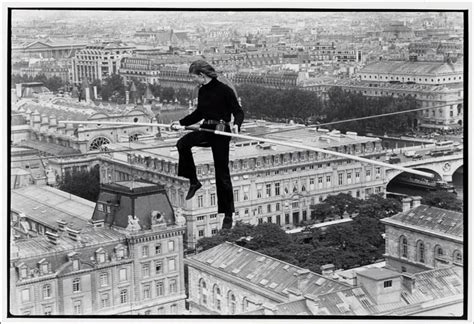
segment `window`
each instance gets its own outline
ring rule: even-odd
[[[267,213],[270,213],[272,211],[271,206],[271,204],[267,204]]]
[[[168,241],[168,251],[171,252],[175,250],[175,242],[173,240],[169,240],[171,241]]]
[[[107,272],[103,272],[101,273],[100,274],[99,279],[100,281],[100,285],[101,287],[109,285],[108,280],[109,277]]]
[[[418,261],[422,263],[426,262],[425,261],[425,248],[424,243],[420,241],[418,244]]]
[[[101,308],[105,308],[110,306],[110,301],[109,294],[105,293],[106,294],[101,294],[100,301]]]
[[[280,211],[280,203],[276,203],[275,205],[275,209],[276,211]]]
[[[159,261],[155,261],[155,274],[161,274],[163,270],[162,266],[162,262]]]
[[[47,274],[49,271],[48,267],[48,263],[44,262],[46,263],[41,264],[41,270],[42,274]]]
[[[262,198],[262,189],[258,189],[257,192],[257,198]]]
[[[229,304],[229,308],[230,314],[235,314],[236,310],[236,300],[235,295],[231,292],[229,292],[228,299]]]
[[[402,236],[400,240],[400,247],[401,245],[400,253],[402,257],[407,258],[408,252],[408,247],[407,238],[403,236]]]
[[[165,312],[164,307],[160,307],[157,309],[157,313],[160,314],[164,314]]]
[[[161,254],[161,244],[156,244],[155,247],[155,255],[157,255]]]
[[[355,182],[359,182],[360,180],[360,171],[356,171],[355,174]]]
[[[258,222],[259,226],[261,224],[263,224],[263,219],[262,218],[258,218]]]
[[[79,270],[79,260],[76,259],[72,261],[73,263],[73,270]]]
[[[127,289],[122,289],[120,292],[120,303],[123,304],[127,303],[128,301],[128,293]]]
[[[73,307],[73,311],[74,315],[78,315],[82,314],[82,301],[78,300],[76,301],[74,301]]]
[[[43,286],[42,291],[43,299],[50,298],[52,293],[51,285],[49,284],[47,284]]]
[[[272,223],[272,217],[270,216],[268,217],[267,218],[267,223]]]
[[[149,255],[149,247],[147,246],[142,246],[142,257],[148,257]]]
[[[211,230],[211,234],[213,235],[217,234],[218,230],[219,229],[214,228],[212,229]]]
[[[145,284],[143,287],[143,299],[150,299],[151,297],[151,288],[150,284]]]
[[[215,206],[216,204],[216,195],[215,193],[211,193],[210,198],[210,204],[211,206]]]
[[[119,281],[126,281],[127,279],[127,269],[125,268],[123,268],[119,270]]]
[[[144,315],[151,315],[151,310],[146,310],[148,311],[145,311]]]
[[[277,225],[281,225],[281,217],[282,216],[278,215],[276,217],[276,223]]]
[[[73,292],[77,292],[81,290],[80,283],[80,278],[75,278],[72,283],[72,288]]]
[[[234,202],[238,202],[239,200],[239,189],[238,191],[237,189],[233,191],[233,194]]]
[[[103,253],[97,253],[97,259],[98,263],[104,263],[105,261],[105,253],[101,252]]]
[[[276,182],[278,183],[275,183],[275,195],[278,196],[280,195],[280,183]]]
[[[437,248],[436,246],[435,254],[436,252],[436,257],[443,257],[444,253],[442,248],[439,245]]]
[[[386,280],[388,281],[384,281],[384,288],[387,288],[392,287],[392,280]]]
[[[462,253],[459,251],[455,251],[453,255],[454,262],[458,263],[462,263],[463,261]]]
[[[27,289],[23,289],[21,293],[21,300],[24,302],[29,302],[30,300],[30,290],[29,288]]]
[[[174,259],[169,259],[168,262],[168,271],[175,271],[176,269],[176,260]]]
[[[338,176],[338,185],[342,185],[343,183],[343,173],[339,173]]]
[[[172,293],[176,293],[177,291],[177,280],[175,279],[171,279],[169,283],[169,292]]]
[[[266,184],[266,197],[271,197],[271,184]]]
[[[331,177],[332,176],[328,175],[326,177],[326,183],[330,185],[331,181]]]
[[[203,197],[204,196],[200,195],[198,197],[198,207],[201,208],[203,207]]]
[[[197,219],[196,217],[197,222],[204,222],[205,216],[197,216]]]
[[[221,310],[221,293],[220,288],[216,285],[215,284],[213,292],[214,294],[214,306],[217,310]]]
[[[19,270],[20,274],[20,278],[24,279],[27,278],[28,274],[27,273],[27,268],[25,265],[23,268],[22,266]]]
[[[199,230],[198,232],[198,236],[201,237],[205,236],[204,235],[204,230]]]
[[[285,214],[285,224],[289,224],[291,222],[289,221],[290,215],[289,214]]]
[[[145,263],[143,264],[142,265],[142,277],[144,277],[145,278],[150,276],[150,263]]]
[[[199,286],[200,290],[200,297],[201,304],[207,304],[207,287],[206,282],[202,279],[201,278]]]
[[[156,296],[163,296],[164,292],[164,288],[163,283],[162,281],[158,281],[157,283],[156,281]]]

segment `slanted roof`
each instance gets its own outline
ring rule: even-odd
[[[251,250],[228,242],[226,242],[193,256],[189,257],[190,260],[196,261],[232,276],[239,278],[259,287],[260,289],[279,294],[286,297],[288,289],[296,290],[298,286],[297,274],[304,269],[285,262]],[[309,271],[305,278],[308,282],[304,287],[302,293],[307,293],[315,295],[346,289],[349,285],[332,280],[315,273]]]
[[[442,62],[421,62],[399,61],[379,61],[368,65],[361,69],[360,73],[372,73],[395,74],[425,75],[431,75],[435,76],[441,74],[463,73],[463,68],[462,64],[450,64]]]
[[[392,224],[406,226],[416,229],[417,228],[434,232],[445,235],[453,236],[462,240],[463,238],[463,213],[425,205],[421,205],[408,211],[399,213],[389,218],[382,219],[382,222],[386,224]]]
[[[383,280],[398,277],[401,275],[399,273],[388,269],[382,268],[370,268],[357,272],[357,274],[371,279],[378,280]]]
[[[22,188],[11,190],[11,208],[12,210],[24,213],[26,217],[52,228],[57,228],[57,220],[64,220],[68,225],[78,229],[83,228],[91,217],[96,204],[87,200],[48,186],[28,186]]]

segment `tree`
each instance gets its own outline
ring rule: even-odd
[[[379,219],[392,216],[402,211],[402,207],[401,202],[396,199],[392,198],[385,198],[381,195],[377,194],[374,194],[364,201],[363,201],[359,207],[359,215],[363,215],[365,216]]]
[[[89,171],[84,171],[76,172],[71,174],[67,172],[63,180],[59,184],[59,189],[91,201],[96,202],[99,194],[100,186],[100,175],[99,166],[93,168]]]
[[[324,222],[326,219],[336,217],[337,215],[337,209],[333,206],[325,202],[323,202],[318,204],[310,206],[311,212],[311,219],[321,221],[319,222]]]
[[[337,195],[329,195],[324,201],[324,203],[328,204],[334,207],[335,214],[339,215],[342,219],[344,213],[347,213],[351,215],[357,211],[360,204],[361,200],[353,197],[349,194],[345,193],[341,193]]]
[[[265,223],[257,225],[251,232],[252,239],[246,246],[251,249],[258,250],[271,247],[275,247],[275,248],[287,246],[291,241],[290,237],[286,233],[279,225],[272,223]]]
[[[125,98],[125,87],[123,83],[123,80],[121,76],[117,74],[112,74],[112,75],[104,79],[102,85],[101,94],[102,100],[106,101],[112,98],[117,101],[121,98]]]
[[[454,193],[443,191],[435,191],[431,192],[423,197],[421,203],[426,205],[455,211],[459,212],[463,212],[463,203],[461,200],[457,199],[457,195]]]

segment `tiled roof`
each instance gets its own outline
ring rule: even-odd
[[[226,273],[229,275],[239,278],[258,286],[262,289],[285,296],[288,289],[297,289],[298,284],[297,273],[304,269],[279,260],[228,242],[226,242],[189,258]],[[308,282],[304,287],[302,293],[316,295],[346,289],[349,285],[328,279],[318,274],[309,271],[305,278]]]
[[[19,212],[23,212],[27,217],[53,228],[57,228],[57,220],[64,220],[68,225],[78,229],[83,228],[91,217],[95,207],[95,203],[89,201],[54,188],[46,186],[29,186],[11,191],[11,209]]]
[[[432,75],[456,73],[463,73],[463,68],[462,64],[449,64],[442,62],[419,62],[397,61],[380,61],[368,65],[361,69],[360,73],[378,73],[399,74],[422,75]]]
[[[389,218],[386,218],[382,221],[385,223],[400,224],[408,226],[414,226],[435,232],[455,236],[463,240],[463,215],[462,213],[430,206],[421,205],[408,211],[399,213]]]
[[[273,308],[273,315],[305,315],[306,311],[310,315],[339,315],[343,316],[358,315],[402,315],[408,312],[424,308],[421,303],[428,302],[432,302],[436,303],[439,299],[450,297],[462,296],[463,290],[462,268],[458,267],[442,268],[418,273],[413,275],[415,283],[414,287],[411,291],[403,285],[401,289],[401,298],[398,302],[375,304],[371,298],[362,287],[349,288],[344,290],[336,291],[308,298],[307,295],[303,298],[296,301],[287,302],[275,305]],[[263,315],[265,312],[263,307],[253,311],[245,313],[245,315]]]

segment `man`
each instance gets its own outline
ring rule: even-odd
[[[238,133],[243,122],[244,114],[238,102],[235,91],[229,86],[218,80],[216,70],[204,60],[197,60],[190,65],[189,72],[199,87],[197,108],[189,115],[183,118],[178,122],[173,122],[170,127],[175,130],[177,125],[188,126],[204,120],[200,127],[206,129],[231,132],[231,115],[235,116],[232,131]],[[214,161],[216,184],[218,213],[225,213],[222,228],[228,229],[232,228],[232,217],[234,210],[233,191],[229,168],[229,149],[230,137],[197,131],[186,134],[177,142],[177,146],[179,154],[178,175],[190,179],[190,187],[186,199],[190,200],[202,185],[197,178],[196,169],[191,149],[195,146],[206,147],[211,147]]]

